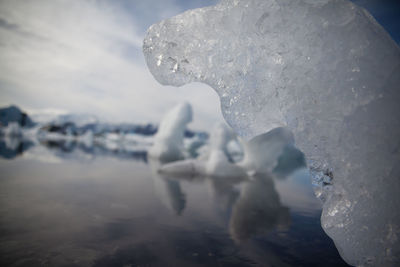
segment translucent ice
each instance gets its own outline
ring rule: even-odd
[[[400,49],[368,12],[346,0],[222,0],[218,5],[189,11],[151,26],[144,41],[143,49],[149,69],[158,81],[163,84],[179,86],[194,81],[206,83],[216,90],[220,98],[223,115],[236,132],[247,139],[279,127],[286,127],[293,132],[297,146],[305,153],[309,167],[316,176],[327,175],[331,189],[324,196],[324,207],[321,223],[328,235],[332,237],[341,255],[350,265],[399,266],[400,244],[400,196],[400,145],[399,141],[400,131]]]
[[[294,144],[293,136],[291,132],[285,128],[276,128],[267,133],[257,136],[253,138],[248,142],[242,142],[244,147],[244,160],[239,164],[249,170],[257,172],[271,172],[277,165],[279,156],[281,155],[285,147]]]
[[[184,157],[183,149],[184,147],[183,143],[184,133],[187,124],[192,121],[192,109],[190,104],[186,103],[181,103],[176,106],[165,115],[160,125],[157,133],[154,140],[154,144],[149,151],[149,155],[154,158],[157,158],[163,161],[168,161],[180,159]]]

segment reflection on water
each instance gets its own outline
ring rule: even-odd
[[[156,193],[160,200],[166,207],[175,212],[176,215],[181,215],[185,207],[186,202],[186,198],[183,192],[179,181],[173,179],[169,177],[164,177],[157,171],[162,163],[156,160],[152,159],[151,158],[150,162],[150,167],[152,172],[152,176]]]
[[[15,160],[0,160],[1,179],[0,194],[0,266],[7,266],[255,266],[345,266],[330,239],[325,235],[320,226],[320,205],[313,195],[307,174],[298,155],[283,153],[272,173],[267,172],[227,177],[207,175],[166,175],[158,172],[161,163],[155,160],[147,160],[146,154],[141,157],[126,153],[122,150],[111,151],[98,146],[88,147],[74,143],[50,143],[45,143],[46,150],[37,150],[36,155],[48,153],[59,156],[60,161],[39,161],[31,156],[40,146],[33,147]],[[80,160],[81,154],[92,156],[91,160]]]
[[[0,157],[2,157],[8,159],[12,159],[23,154],[23,153],[34,145],[33,142],[29,141],[30,140],[25,140],[19,137],[7,137],[0,139]]]
[[[114,149],[110,149],[106,147],[99,144],[88,146],[83,143],[75,142],[70,142],[63,140],[59,140],[55,141],[45,141],[40,143],[49,149],[54,151],[57,156],[62,157],[66,157],[70,154],[74,154],[75,152],[79,152],[83,153],[87,155],[96,156],[104,156],[117,158],[122,159],[129,159],[139,161],[147,162],[147,151],[143,150],[136,150],[132,151],[122,148]]]
[[[94,157],[98,156],[103,157],[111,157],[121,159],[126,159],[147,162],[147,151],[143,148],[128,149],[130,147],[108,147],[101,143],[86,144],[83,142],[78,142],[74,140],[59,139],[53,140],[43,140],[39,142],[36,140],[30,140],[15,136],[6,136],[4,137],[0,137],[0,158],[11,159],[21,156],[26,152],[33,152],[35,155],[35,149],[41,146],[47,148],[46,154],[51,154],[58,158],[64,159],[69,158],[76,158],[83,155],[87,157]],[[44,151],[39,149],[39,154],[37,158],[41,157]]]
[[[232,216],[230,222],[230,232],[233,239],[238,242],[246,240],[253,236],[267,233],[277,227],[281,229],[284,229],[288,227],[290,222],[289,209],[281,204],[279,196],[275,188],[274,183],[272,178],[266,175],[258,175],[250,182],[246,183],[243,187],[240,197],[234,206]]]
[[[183,180],[191,183],[196,182],[206,182],[216,203],[223,214],[232,214],[229,217],[229,230],[231,237],[234,241],[239,243],[259,234],[267,233],[277,227],[284,229],[290,223],[289,209],[281,204],[278,192],[276,191],[273,178],[267,173],[258,173],[250,177],[248,176],[221,177],[217,176],[180,176],[174,177],[156,172],[160,163],[153,160],[150,161],[153,172],[154,181],[161,200],[179,215],[182,213],[185,206],[185,195],[182,191],[179,180]]]

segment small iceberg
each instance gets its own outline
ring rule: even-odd
[[[186,125],[192,121],[192,109],[189,103],[184,102],[176,106],[165,115],[161,123],[154,139],[154,144],[149,150],[149,155],[150,157],[159,159],[160,161],[167,162],[184,158],[184,144],[183,142]]]

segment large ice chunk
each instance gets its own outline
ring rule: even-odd
[[[400,199],[400,151],[399,147],[400,125],[400,49],[368,12],[346,0],[223,0],[215,6],[188,11],[154,25],[150,28],[144,41],[143,49],[149,69],[160,83],[178,86],[195,81],[206,83],[216,90],[220,98],[223,115],[229,124],[243,137],[250,138],[278,127],[287,127],[293,132],[297,145],[305,154],[312,173],[328,176],[331,186],[328,194],[324,194],[324,207],[321,223],[325,230],[334,240],[343,258],[351,265],[395,266],[400,263],[400,217],[399,213]]]

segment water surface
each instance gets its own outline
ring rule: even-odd
[[[289,175],[267,174],[254,174],[251,179],[204,177],[165,177],[158,174],[154,168],[161,163],[131,157],[118,158],[108,155],[95,157],[72,154],[53,150],[53,154],[25,154],[12,160],[0,159],[1,178],[0,183],[0,244],[1,266],[346,266],[331,240],[323,231],[320,225],[321,205],[313,194],[307,172],[301,169]]]

